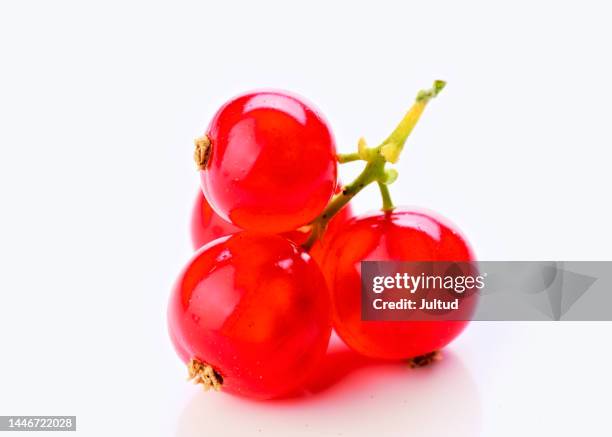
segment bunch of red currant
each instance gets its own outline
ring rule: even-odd
[[[230,100],[217,111],[204,136],[196,140],[195,160],[200,171],[202,191],[197,198],[192,221],[192,240],[197,252],[177,280],[169,304],[169,331],[178,354],[188,366],[190,378],[208,387],[259,399],[289,395],[303,387],[326,353],[332,326],[349,347],[362,354],[379,359],[412,359],[414,363],[427,362],[431,353],[445,346],[463,330],[466,321],[361,321],[360,261],[365,260],[445,261],[470,261],[475,258],[467,242],[451,224],[430,212],[393,206],[388,187],[398,175],[385,164],[396,162],[409,135],[429,101],[443,89],[445,83],[437,80],[432,88],[418,93],[416,101],[391,135],[376,147],[368,147],[362,138],[355,153],[338,155],[329,125],[312,105],[296,95],[278,91],[252,92]],[[381,211],[354,217],[348,203],[358,192],[370,183],[377,183],[384,202]],[[364,171],[351,183],[342,187],[337,180],[337,162],[364,161]]]

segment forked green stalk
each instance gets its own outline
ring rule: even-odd
[[[304,249],[309,249],[320,238],[332,217],[337,213],[360,191],[372,182],[377,182],[383,201],[383,211],[390,211],[394,208],[390,195],[388,187],[397,177],[397,171],[393,169],[385,169],[387,162],[396,163],[399,158],[408,137],[412,131],[430,100],[437,96],[446,84],[444,81],[436,80],[431,89],[420,91],[417,95],[414,103],[394,130],[381,144],[373,148],[368,147],[364,139],[360,139],[358,145],[358,151],[350,154],[338,154],[338,162],[344,163],[362,160],[366,162],[366,166],[360,175],[351,183],[343,187],[342,191],[334,197],[320,215],[311,223],[312,231],[308,239],[303,245]]]

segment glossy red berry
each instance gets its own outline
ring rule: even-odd
[[[260,91],[242,95],[229,101],[219,109],[208,127],[207,136],[210,141],[210,149],[201,171],[202,188],[209,203],[221,217],[244,229],[275,233],[291,231],[309,223],[322,211],[331,197],[336,186],[337,165],[335,145],[331,130],[324,118],[313,106],[300,97],[281,91]]]
[[[230,223],[222,219],[210,206],[200,190],[198,190],[192,213],[191,228],[191,239],[193,248],[197,250],[204,245],[220,237],[235,233],[241,231],[241,229]],[[314,258],[317,263],[321,264],[326,245],[330,242],[333,236],[342,226],[347,221],[353,216],[351,205],[347,204],[341,211],[332,218],[321,238],[315,242],[308,252]],[[306,226],[300,229],[281,234],[299,246],[304,243],[308,238],[310,231]]]
[[[201,190],[199,188],[192,212],[191,225],[191,239],[193,248],[197,250],[204,245],[220,237],[239,232],[241,229],[230,223],[222,219],[212,208],[205,198]]]
[[[366,356],[384,359],[405,359],[425,354],[442,348],[459,335],[468,321],[361,321],[361,292],[360,261],[365,260],[434,261],[473,261],[475,257],[468,243],[454,226],[444,219],[430,212],[397,208],[390,212],[376,212],[354,218],[336,233],[325,254],[323,267],[332,296],[332,317],[335,330],[349,347]],[[465,305],[475,305],[477,299],[471,299],[469,304],[464,304],[462,311],[469,310]]]
[[[258,399],[273,398],[289,394],[302,388],[326,351],[331,329],[329,296],[323,276],[318,266],[309,255],[284,237],[246,232],[240,232],[211,242],[199,250],[179,277],[172,292],[169,308],[169,329],[172,340],[179,355],[186,364],[195,359],[198,365],[210,366],[221,383],[221,390]]]

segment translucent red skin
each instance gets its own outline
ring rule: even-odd
[[[325,353],[330,338],[331,328],[329,296],[321,270],[311,257],[288,240],[280,236],[241,232],[214,241],[200,249],[179,277],[172,292],[168,314],[170,335],[178,354],[185,363],[194,358],[211,365],[223,378],[222,391],[258,399],[270,399],[290,394],[303,387]]]
[[[205,198],[201,190],[198,189],[192,212],[191,223],[191,239],[193,248],[196,250],[208,243],[218,238],[241,231],[241,229],[221,218],[212,208]]]
[[[207,133],[212,145],[211,154],[205,169],[200,172],[203,191],[210,204],[222,218],[244,229],[275,233],[291,231],[309,223],[321,212],[330,199],[336,186],[337,166],[335,142],[329,125],[313,106],[300,97],[281,91],[260,91],[246,94],[233,99],[220,108],[209,125]]]
[[[332,295],[332,317],[334,329],[349,347],[366,356],[382,359],[396,360],[410,358],[443,348],[461,333],[468,321],[361,321],[361,296],[360,261],[365,260],[443,261],[475,261],[474,253],[465,239],[453,225],[443,218],[429,211],[397,208],[392,212],[384,213],[379,211],[355,218],[346,224],[342,230],[336,233],[325,254],[323,268]],[[472,308],[463,307],[464,311],[473,311],[477,299],[473,298],[468,305]]]
[[[204,245],[217,238],[241,231],[241,229],[230,223],[222,219],[212,208],[206,200],[201,191],[202,190],[198,190],[192,213],[191,226],[191,239],[193,248],[197,250]],[[335,232],[341,228],[344,223],[350,219],[353,215],[351,206],[348,204],[337,214],[332,218],[323,235],[309,250],[309,254],[320,264],[322,260],[325,247],[331,240]],[[300,229],[288,232],[281,234],[298,245],[304,244],[311,232]]]

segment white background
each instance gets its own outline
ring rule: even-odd
[[[204,393],[184,381],[185,370],[173,352],[166,333],[165,304],[174,278],[191,253],[187,225],[198,179],[192,162],[192,138],[201,134],[217,107],[233,94],[257,87],[287,88],[314,100],[333,125],[340,151],[351,152],[362,134],[373,144],[385,137],[409,106],[417,90],[440,78],[449,82],[442,95],[430,105],[397,166],[401,176],[391,190],[396,202],[435,209],[461,226],[483,260],[609,260],[612,245],[610,195],[612,68],[609,43],[612,39],[609,2],[520,1],[506,2],[266,2],[55,2],[2,1],[0,11],[0,414],[77,414],[79,435],[213,436],[218,435],[449,435],[460,436],[569,435],[610,436],[609,394],[612,389],[611,323],[474,323],[447,351],[444,362],[412,373],[397,365],[362,366],[340,349],[328,368],[351,371],[306,399],[259,404],[221,394]],[[354,201],[358,212],[379,207],[377,191],[369,188]],[[341,174],[346,181],[358,170],[350,165]]]

